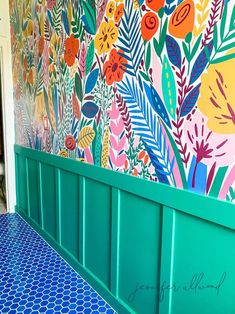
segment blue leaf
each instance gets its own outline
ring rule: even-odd
[[[70,36],[70,28],[67,14],[63,9],[62,14],[62,18],[64,26],[64,28],[68,36]]]
[[[145,148],[150,158],[151,162],[155,169],[156,174],[159,181],[160,182],[165,184],[170,185],[170,183],[167,177],[167,175],[165,175],[162,167],[161,166],[157,156],[153,153],[152,149],[145,143]]]
[[[90,119],[95,117],[95,116],[97,113],[99,108],[98,107],[94,102],[88,101],[90,102],[87,102],[83,105],[81,110],[84,116]]]
[[[200,90],[201,83],[199,84],[191,90],[191,91],[187,96],[184,101],[181,107],[180,113],[180,117],[183,117],[187,115],[191,112],[195,105],[198,99]]]
[[[144,88],[150,104],[154,110],[168,126],[170,129],[171,127],[171,123],[168,114],[164,105],[160,97],[155,89],[152,85],[148,86],[146,82],[144,82]]]
[[[201,75],[205,69],[208,63],[208,60],[212,52],[213,46],[213,41],[211,41],[201,52],[195,62],[193,66],[190,78],[190,84],[193,84]]]
[[[99,75],[99,69],[94,69],[89,75],[86,81],[85,90],[85,92],[86,94],[91,92],[95,86]]]
[[[47,12],[48,18],[52,27],[54,27],[53,19],[50,11],[48,9]]]
[[[167,52],[170,62],[175,66],[180,69],[182,64],[181,51],[179,46],[176,40],[172,37],[168,35],[166,37],[166,44]]]

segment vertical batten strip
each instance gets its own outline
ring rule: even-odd
[[[28,211],[27,209],[28,217],[32,218],[31,217],[30,201],[29,181],[29,171],[28,162],[28,158],[25,158],[25,162],[26,174],[26,187],[27,197],[27,201]]]
[[[44,229],[44,214],[43,203],[42,186],[42,166],[41,162],[38,162],[38,170],[39,186],[39,205],[40,211],[41,227],[43,231]]]
[[[85,268],[85,239],[86,241],[85,232],[85,227],[86,219],[85,214],[86,210],[85,193],[86,185],[85,178],[81,176],[79,176],[79,261]]]
[[[162,242],[161,255],[160,278],[160,282],[159,286],[161,290],[161,286],[164,282],[171,287],[173,286],[174,254],[175,232],[175,210],[169,207],[163,206],[162,211],[163,209],[162,233]],[[172,297],[173,289],[166,289],[164,292],[164,299],[162,300],[159,299],[159,314],[172,314]]]
[[[119,261],[120,239],[120,190],[117,189],[112,187],[112,201],[111,207],[112,205],[112,209],[111,236],[111,243],[110,270],[110,289],[113,294],[117,297],[118,297],[119,291]]]
[[[19,156],[16,152],[15,155],[15,170],[16,168],[15,172],[16,192],[16,206],[18,210],[20,207],[20,201],[19,184]]]
[[[56,239],[60,246],[62,243],[62,229],[61,222],[62,224],[61,217],[61,172],[59,168],[55,168],[55,185],[56,203]]]

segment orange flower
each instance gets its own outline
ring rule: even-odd
[[[71,135],[67,135],[65,139],[65,144],[66,148],[72,151],[76,148],[76,141],[74,137],[70,134]]]
[[[156,12],[158,12],[160,8],[162,8],[164,6],[165,2],[165,0],[156,0],[158,1],[154,0],[156,1],[152,0],[146,0],[146,5],[152,10]]]
[[[28,66],[28,61],[26,55],[24,58],[24,69],[26,70]]]
[[[149,156],[147,154],[144,159],[144,165],[147,165],[149,160]]]
[[[145,154],[145,152],[143,149],[138,155],[138,159],[140,160],[144,158]]]
[[[74,34],[73,34],[68,38],[66,39],[65,44],[64,58],[67,65],[71,67],[74,64],[76,55],[78,51],[79,47],[79,40],[74,37]]]
[[[177,7],[171,16],[169,24],[169,33],[173,36],[179,38],[184,39],[188,33],[193,31],[195,15],[195,9],[194,2],[191,0],[185,0]]]
[[[109,60],[105,62],[104,66],[104,70],[106,77],[106,81],[108,85],[112,85],[115,82],[119,82],[122,80],[125,68],[125,64],[127,63],[127,60],[123,57],[118,54],[123,52],[121,50],[117,51],[117,50],[113,48],[110,53]]]
[[[38,55],[41,56],[43,52],[44,48],[44,37],[41,36],[39,39],[38,44]]]
[[[159,25],[159,21],[158,17],[155,13],[151,12],[149,12],[143,16],[141,24],[141,30],[142,36],[144,40],[148,41],[154,36],[158,29]]]
[[[132,173],[133,176],[138,176],[138,171],[135,167]]]
[[[125,160],[125,164],[124,168],[127,170],[129,166],[128,161],[129,160]]]
[[[114,19],[116,23],[118,23],[122,17],[124,13],[124,4],[119,4],[116,9],[114,15]]]
[[[30,69],[29,73],[28,74],[28,80],[29,84],[33,85],[34,83],[34,76],[33,69]]]

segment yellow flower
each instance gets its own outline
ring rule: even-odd
[[[59,156],[63,157],[68,158],[68,156],[69,156],[67,151],[64,149],[63,149],[59,152]]]
[[[109,52],[111,50],[113,43],[117,40],[118,36],[118,31],[114,23],[115,22],[111,20],[107,22],[103,22],[100,27],[99,32],[96,36],[95,39],[95,47],[97,50],[99,55],[105,52]]]
[[[230,60],[217,64],[213,64],[208,68],[208,72],[202,75],[202,83],[200,91],[200,97],[198,101],[198,108],[204,115],[208,117],[208,128],[213,131],[218,133],[225,134],[230,134],[235,133],[235,83],[231,69],[235,68],[235,59],[230,59]]]
[[[108,4],[107,8],[106,9],[106,15],[108,18],[112,18],[115,10],[115,3],[114,1],[110,1]]]

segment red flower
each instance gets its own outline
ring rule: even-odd
[[[104,72],[106,76],[106,81],[108,85],[112,85],[115,82],[119,82],[122,80],[125,68],[125,64],[127,64],[127,60],[118,53],[122,53],[122,51],[121,50],[117,51],[117,50],[113,48],[110,53],[109,60],[105,62],[104,67]]]
[[[76,142],[75,138],[71,135],[67,135],[65,139],[65,144],[66,148],[72,151],[76,148]]]
[[[55,0],[47,0],[47,8],[50,10],[54,9],[53,8],[57,3],[57,1]]]
[[[66,39],[65,44],[64,59],[68,66],[72,66],[74,64],[75,60],[75,58],[77,54],[79,47],[79,40],[75,38],[73,34],[68,38]]]

